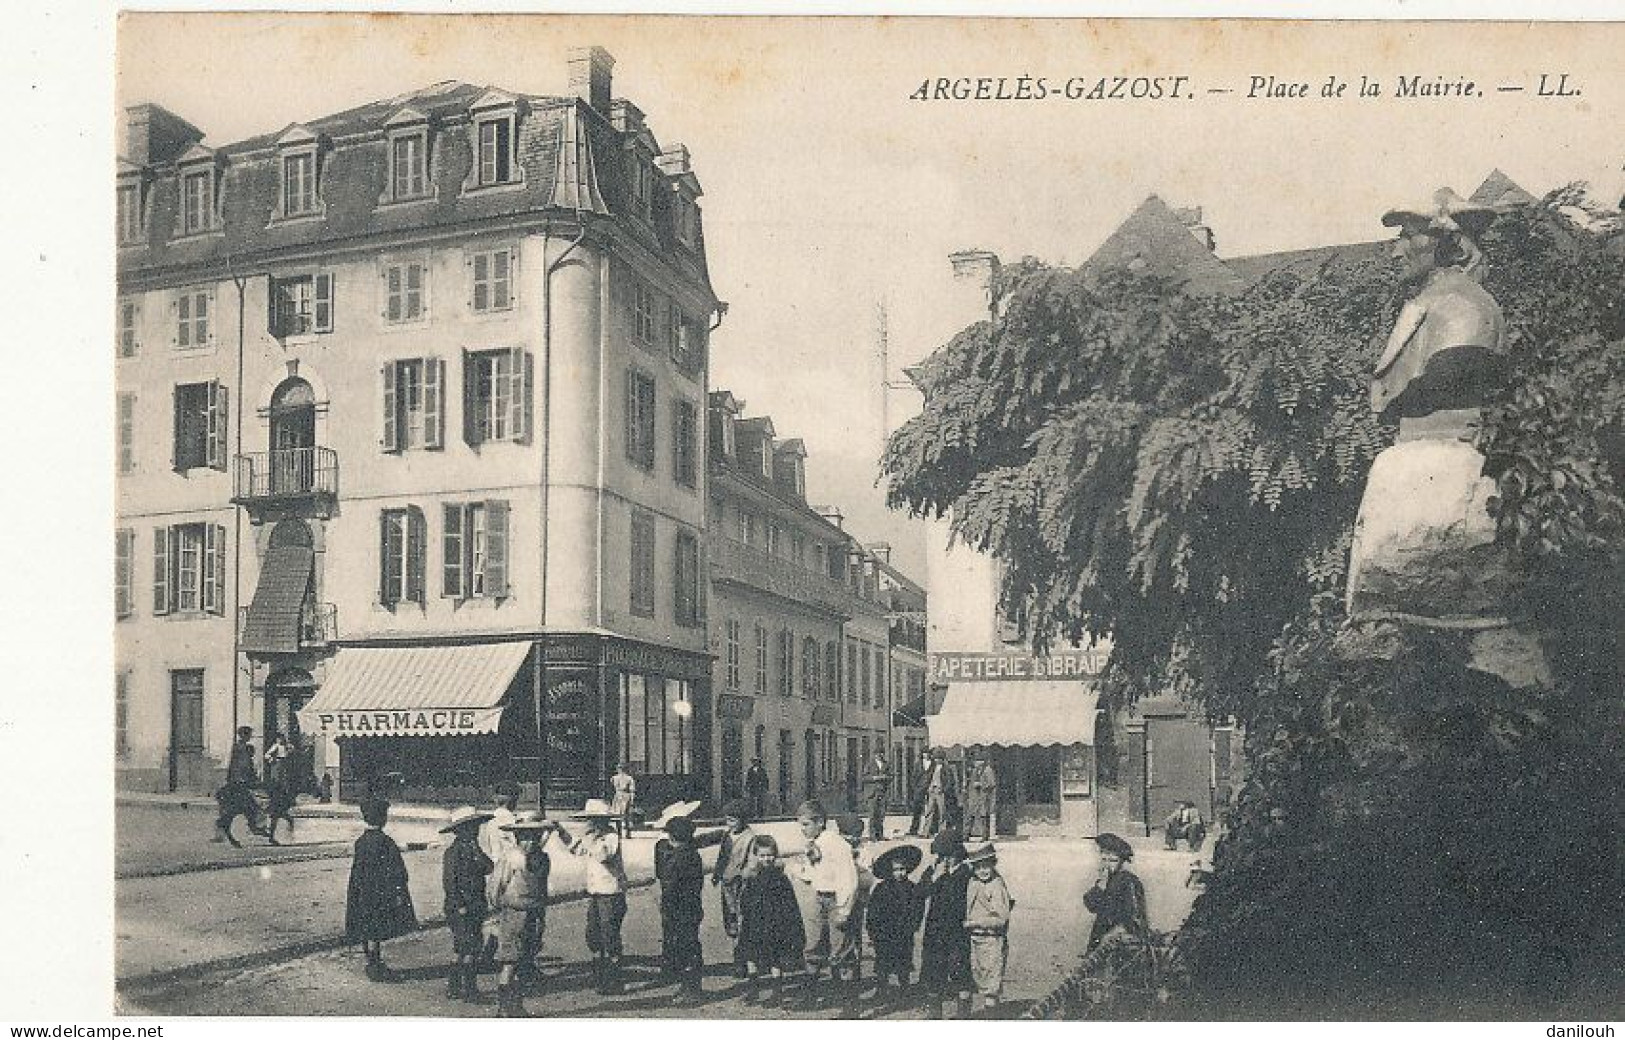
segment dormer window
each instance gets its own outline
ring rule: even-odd
[[[763,433],[760,454],[762,464],[761,468],[763,477],[771,481],[773,477],[773,461],[774,455],[772,435]]]
[[[735,423],[733,416],[725,413],[722,419],[721,428],[722,454],[729,459],[736,458]]]
[[[316,180],[314,151],[286,156],[283,160],[283,190],[282,199],[284,216],[297,216],[312,214],[316,208]]]
[[[145,243],[146,236],[145,186],[141,180],[134,178],[122,180],[116,190],[116,224],[117,244],[121,246]]]
[[[632,151],[631,156],[633,167],[632,187],[635,212],[646,221],[652,221],[652,208],[654,177],[654,169],[645,156],[637,151]]]
[[[182,178],[182,234],[195,234],[211,230],[215,227],[214,213],[215,171],[211,168],[185,173]]]
[[[520,98],[498,90],[489,90],[472,104],[469,109],[470,129],[469,144],[473,152],[471,168],[463,190],[476,190],[505,185],[516,185],[524,182],[524,170],[518,161],[517,140]]]
[[[424,135],[416,134],[396,138],[391,144],[391,169],[390,180],[392,197],[396,199],[415,198],[424,194],[426,181]]]
[[[478,186],[484,186],[509,183],[512,178],[513,122],[511,114],[479,120],[477,126],[478,160]]]
[[[680,191],[674,195],[673,214],[674,232],[681,243],[691,249],[698,248],[699,212],[697,204]]]
[[[434,188],[429,175],[429,131],[427,115],[407,106],[386,121],[387,156],[388,172],[385,193],[379,201],[383,204],[426,198],[432,195]]]

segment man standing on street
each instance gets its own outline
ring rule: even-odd
[[[966,840],[978,837],[988,841],[993,837],[994,821],[996,815],[998,780],[992,765],[987,760],[985,752],[973,753],[971,766],[965,780],[965,833]]]
[[[920,781],[924,791],[924,804],[920,824],[924,835],[934,837],[948,824],[948,802],[949,792],[944,753],[940,748],[930,752],[930,760]]]
[[[768,774],[759,756],[753,758],[745,776],[745,786],[750,805],[751,819],[760,820],[765,817],[766,797],[770,785]]]
[[[252,733],[251,727],[243,726],[238,728],[229,756],[226,783],[216,796],[220,809],[214,841],[227,840],[232,819],[239,814],[246,815],[252,833],[266,835],[258,805],[253,796],[253,789],[259,783],[255,750],[250,740]]]
[[[872,758],[865,781],[865,789],[869,812],[869,832],[873,841],[880,841],[884,839],[884,817],[889,799],[890,787],[890,776],[888,762],[883,750],[877,748]]]
[[[912,779],[912,784],[909,791],[912,815],[908,832],[909,836],[921,836],[920,826],[927,797],[926,779],[931,771],[932,759],[929,751],[922,749],[920,762]]]

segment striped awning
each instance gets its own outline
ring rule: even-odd
[[[1032,747],[1079,744],[1094,745],[1097,695],[1091,684],[1075,681],[1017,681],[950,683],[939,713],[924,717],[930,744],[936,748],[979,746]]]
[[[450,646],[343,648],[337,653],[316,696],[297,713],[305,732],[320,732],[332,737],[476,735],[496,732],[503,708],[503,699],[531,648],[527,641]]]

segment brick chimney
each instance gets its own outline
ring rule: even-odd
[[[177,157],[203,138],[203,132],[178,116],[155,104],[146,103],[127,107],[126,112],[126,132],[122,156],[132,163],[143,167],[161,164]]]
[[[889,565],[891,561],[892,547],[888,542],[876,542],[866,545],[867,550],[884,563]]]
[[[953,270],[955,302],[954,307],[954,319],[964,324],[993,319],[999,310],[994,281],[1001,265],[997,254],[983,250],[966,250],[950,254],[949,259]]]
[[[1179,208],[1174,210],[1175,216],[1210,253],[1216,249],[1216,239],[1210,227],[1203,222],[1203,211],[1201,207],[1197,207]]]
[[[570,49],[568,61],[568,91],[607,117],[610,113],[614,59],[605,49],[599,46]]]

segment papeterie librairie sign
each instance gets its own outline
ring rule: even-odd
[[[929,655],[931,676],[934,683],[1025,680],[1089,679],[1097,676],[1105,661],[1105,653],[1094,650],[1074,650],[1039,656],[1026,653],[938,653]]]

